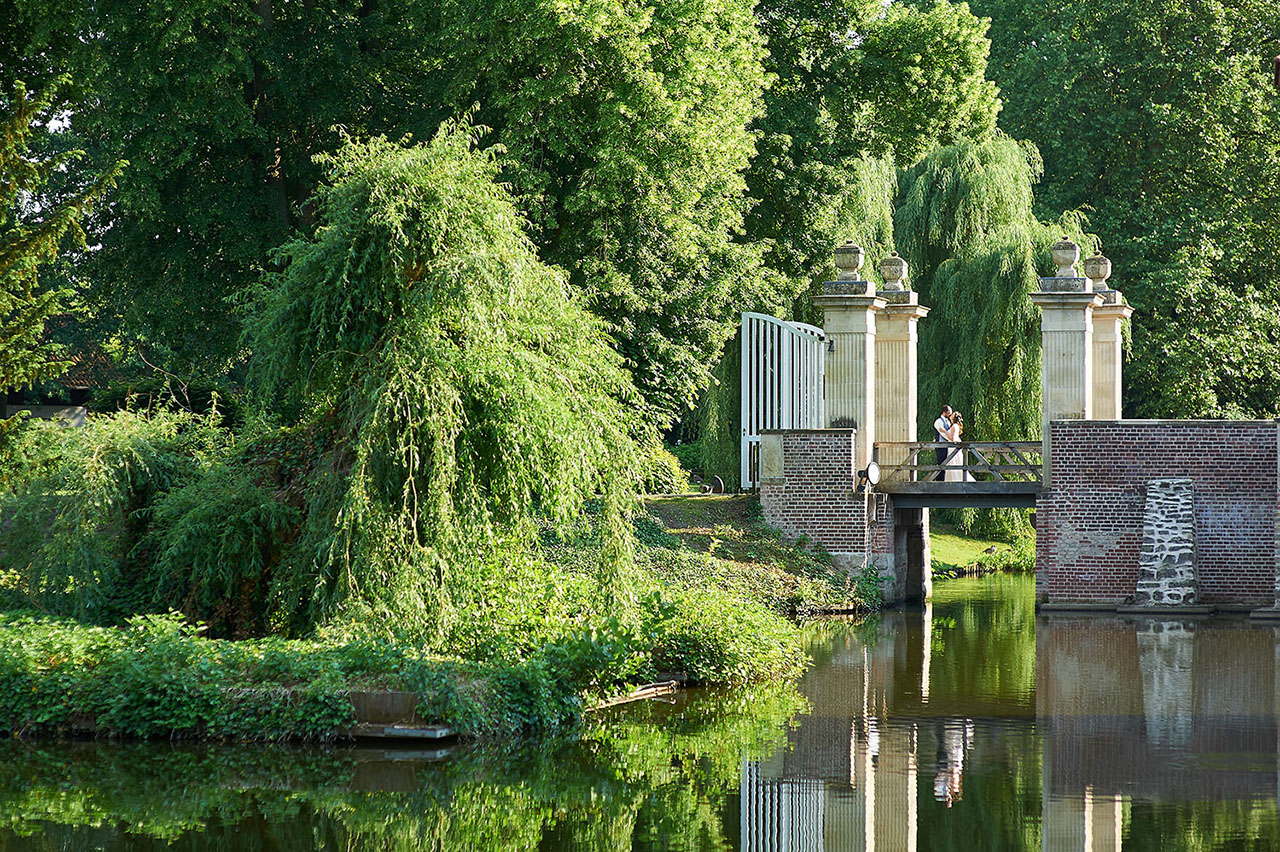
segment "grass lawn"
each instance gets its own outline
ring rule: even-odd
[[[1011,546],[1007,543],[966,537],[961,535],[954,529],[940,525],[934,525],[930,531],[931,553],[932,561],[958,567],[968,566],[987,554],[993,546],[997,550],[1005,550]]]

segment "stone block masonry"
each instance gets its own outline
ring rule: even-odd
[[[1147,483],[1142,544],[1139,557],[1138,574],[1134,604],[1160,606],[1190,604],[1196,603],[1197,588],[1193,493],[1193,481],[1189,479],[1161,479]]]
[[[1272,421],[1055,421],[1050,425],[1051,465],[1048,482],[1037,503],[1037,591],[1049,603],[1125,603],[1136,597],[1149,487],[1153,480],[1188,479],[1193,483],[1192,507],[1199,603],[1269,607],[1276,597],[1280,489],[1276,483],[1280,463],[1280,425]]]

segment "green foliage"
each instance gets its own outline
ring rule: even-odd
[[[1033,141],[1044,155],[1046,177],[1039,194],[1040,211],[1091,207],[1090,219],[1116,269],[1111,284],[1123,291],[1136,310],[1124,401],[1125,414],[1144,417],[1273,417],[1280,397],[1280,257],[1275,250],[1275,224],[1280,218],[1280,101],[1273,87],[1272,63],[1280,37],[1280,7],[1268,0],[1198,3],[1181,0],[1146,0],[1121,6],[1097,0],[1031,4],[1016,0],[977,0],[975,9],[993,18],[992,71],[1009,99],[1001,123],[1011,134]]]
[[[10,424],[4,439],[0,441],[0,500],[5,499],[32,479],[45,475],[58,465],[61,455],[63,425],[55,421],[18,415]]]
[[[184,382],[172,376],[152,373],[123,380],[118,380],[93,390],[86,408],[91,411],[105,413],[128,409],[145,412],[160,409],[206,415],[216,412],[222,416],[223,426],[242,426],[244,418],[237,389],[223,382],[199,378]]]
[[[933,440],[932,421],[944,403],[965,414],[965,440],[1034,440],[1040,436],[1040,316],[1027,294],[1036,289],[1039,275],[1052,273],[1047,247],[1062,234],[1072,235],[1091,254],[1097,240],[1082,231],[1087,224],[1081,215],[1070,212],[1051,225],[1040,223],[1033,211],[1033,186],[1041,174],[1036,150],[1001,135],[986,142],[963,142],[937,149],[903,176],[894,224],[901,253],[910,261],[915,290],[934,311],[920,329],[920,440]],[[1024,515],[1006,510],[963,511],[942,516],[968,532],[1007,539],[1026,527]]]
[[[695,442],[693,443],[665,444],[665,449],[673,455],[684,470],[691,472],[699,470],[702,465],[702,452],[700,446]]]
[[[296,230],[309,234],[319,222],[309,198],[324,179],[325,165],[314,158],[343,148],[342,129],[360,139],[411,132],[422,138],[478,103],[493,143],[505,150],[502,170],[534,224],[533,236],[545,260],[565,267],[575,290],[604,319],[657,418],[668,418],[694,400],[742,291],[750,288],[759,252],[732,242],[743,220],[743,172],[753,149],[749,123],[761,111],[763,45],[746,0],[565,4],[546,0],[501,0],[493,3],[338,0],[300,5],[267,0],[233,10],[180,0],[139,11],[117,0],[80,7],[42,5],[43,15],[16,17],[13,41],[25,60],[69,67],[76,73],[73,130],[95,157],[126,156],[137,164],[121,183],[117,204],[98,230],[103,246],[88,259],[92,308],[174,373],[217,374],[243,359],[234,315],[226,310],[271,264],[270,252]]]
[[[761,113],[764,79],[762,40],[747,0],[603,0],[586,4],[541,0],[503,0],[482,4],[450,0],[440,5],[438,31],[430,33],[425,47],[436,68],[428,80],[427,99],[455,113],[479,102],[479,121],[494,129],[494,141],[505,147],[504,174],[533,223],[533,237],[544,259],[568,269],[572,286],[588,297],[594,311],[605,319],[643,397],[661,422],[692,405],[739,309],[755,287],[759,248],[731,242],[742,224],[744,172],[753,149],[749,122]]]
[[[701,451],[701,466],[707,479],[718,474],[729,492],[737,492],[741,487],[740,455],[741,429],[741,348],[740,335],[735,335],[726,346],[723,356],[713,371],[711,383],[701,399],[694,415],[698,445]]]
[[[935,146],[963,136],[981,139],[992,133],[997,105],[993,86],[984,79],[988,47],[984,22],[972,16],[964,4],[938,3],[931,6],[869,2],[828,3],[817,0],[762,0],[755,12],[769,48],[765,69],[776,78],[765,93],[765,114],[754,123],[760,138],[746,178],[754,204],[745,222],[747,239],[764,243],[769,289],[742,308],[806,312],[805,299],[813,283],[832,278],[831,247],[853,237],[874,261],[893,249],[892,208],[896,183],[895,162],[909,166]]]
[[[0,730],[47,735],[87,728],[103,735],[254,739],[330,738],[356,722],[347,691],[354,689],[402,689],[419,695],[419,715],[470,736],[491,736],[529,729],[543,730],[577,724],[586,702],[671,670],[687,674],[693,683],[740,683],[793,677],[803,666],[793,628],[784,620],[751,603],[718,592],[663,594],[655,590],[644,603],[642,618],[635,629],[615,619],[598,620],[587,628],[564,632],[517,658],[442,659],[425,656],[414,646],[371,639],[323,642],[270,639],[247,641],[208,640],[178,614],[133,617],[124,628],[86,627],[73,622],[21,613],[0,614]]]
[[[984,555],[977,563],[983,571],[994,571],[1006,573],[1035,573],[1035,536],[1025,534],[1016,538],[1010,546],[997,549],[996,553]]]
[[[229,436],[210,421],[190,415],[158,412],[148,418],[133,412],[121,412],[110,418],[95,418],[79,429],[44,429],[37,433],[43,461],[16,477],[14,489],[0,496],[0,513],[9,523],[0,565],[10,577],[11,593],[46,611],[105,623],[145,609],[154,592],[147,585],[146,560],[135,560],[133,550],[144,542],[151,527],[153,503],[168,491],[195,481],[228,448]]]
[[[990,43],[986,36],[989,21],[972,16],[968,4],[937,1],[924,8],[893,3],[884,7],[883,18],[869,30],[859,52],[859,73],[874,84],[864,83],[878,136],[894,150],[898,164],[913,165],[938,144],[951,144],[963,139],[982,141],[991,134],[1000,105],[995,85],[985,77]]]
[[[334,449],[316,472],[305,496],[307,519],[282,581],[296,630],[341,617],[438,641],[475,601],[478,577],[524,557],[535,512],[563,527],[578,518],[585,500],[604,493],[607,517],[626,515],[638,465],[635,439],[645,434],[633,407],[634,391],[598,322],[580,306],[557,271],[540,263],[522,229],[524,222],[497,181],[497,164],[491,154],[472,151],[469,129],[450,124],[428,144],[404,147],[379,139],[349,146],[327,161],[331,182],[314,199],[320,226],[314,238],[298,238],[281,250],[286,267],[261,288],[249,328],[255,353],[254,382],[262,398],[282,401],[287,411],[334,410],[338,423]],[[606,540],[605,568],[625,571],[626,541]]]
[[[199,479],[167,493],[153,501],[148,539],[130,557],[150,561],[146,584],[153,597],[145,606],[149,609],[181,609],[192,617],[210,625],[218,635],[253,636],[269,633],[274,567],[299,525],[300,512],[254,482],[245,470],[222,463],[204,472]]]
[[[776,79],[764,94],[766,112],[753,124],[760,138],[746,178],[753,205],[745,221],[745,240],[763,245],[765,273],[758,290],[739,299],[738,310],[756,310],[821,323],[808,298],[817,283],[833,278],[832,247],[855,238],[872,259],[863,273],[876,280],[875,264],[895,247],[894,209],[899,177],[897,164],[910,166],[938,145],[966,138],[985,140],[991,136],[999,104],[992,84],[984,78],[987,53],[986,22],[971,15],[966,4],[884,4],[873,2],[828,3],[811,0],[765,0],[756,7],[757,20],[769,46],[765,67]],[[720,475],[732,490],[739,485],[740,394],[738,342],[730,339],[691,420],[707,475]]]
[[[0,328],[0,394],[12,389],[34,386],[62,372],[68,365],[60,350],[45,341],[45,322],[62,308],[63,293],[56,288],[42,287],[37,280],[38,268],[53,261],[66,241],[85,245],[80,222],[118,177],[123,163],[107,168],[99,178],[84,185],[68,184],[65,174],[84,154],[80,150],[41,158],[30,151],[44,131],[39,124],[48,121],[58,87],[67,81],[52,81],[41,94],[31,94],[21,82],[3,80],[0,84],[13,89],[0,92]]]
[[[5,613],[0,616],[0,729],[47,734],[88,722],[101,733],[144,737],[152,735],[276,739],[291,736],[322,737],[354,722],[352,706],[344,700],[342,672],[334,664],[342,654],[273,641],[255,644],[205,641],[179,618],[155,616],[135,618],[127,629],[87,628],[68,622]]]
[[[651,630],[654,664],[660,672],[683,672],[695,683],[744,684],[759,678],[760,671],[771,672],[776,678],[799,675],[805,665],[804,657],[794,639],[794,628],[779,616],[757,606],[744,605],[740,599],[719,589],[685,590],[672,597],[653,595],[645,604],[653,618]]]
[[[967,440],[1028,440],[1040,437],[1040,335],[1038,311],[1027,297],[1037,286],[1038,271],[1048,264],[1048,246],[1063,232],[1083,240],[1086,252],[1094,243],[1080,233],[1080,220],[1070,217],[1048,227],[1034,217],[1032,188],[1040,173],[1034,150],[1001,136],[986,143],[964,142],[937,150],[904,176],[895,222],[900,250],[912,265],[914,286],[933,311],[920,330],[920,360],[923,366],[920,392],[921,438],[932,440],[931,420],[945,402],[964,413]]]
[[[689,474],[682,461],[670,449],[656,440],[652,440],[646,444],[640,461],[643,477],[641,485],[644,493],[653,494],[676,494],[686,492],[689,488]]]

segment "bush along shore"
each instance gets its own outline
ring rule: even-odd
[[[400,635],[372,622],[331,623],[302,638],[231,638],[242,601],[232,597],[213,613],[214,624],[192,621],[176,611],[128,615],[109,576],[89,590],[82,610],[62,596],[35,597],[30,575],[11,569],[0,577],[0,728],[27,738],[73,735],[109,737],[259,741],[335,739],[351,736],[358,721],[352,694],[370,692],[412,693],[417,722],[446,726],[462,737],[489,738],[521,731],[554,731],[577,725],[589,707],[626,694],[639,684],[671,678],[688,685],[742,685],[795,678],[806,664],[796,616],[838,606],[876,606],[875,578],[852,578],[834,569],[823,555],[790,543],[763,525],[754,497],[686,494],[647,498],[631,521],[634,549],[630,566],[606,600],[601,591],[601,553],[607,541],[601,501],[586,503],[581,525],[566,531],[545,520],[529,551],[492,576],[444,640],[432,643]],[[147,419],[125,412],[74,431],[29,424],[57,441],[95,444],[93,457],[112,465],[122,432],[135,438],[165,425],[168,414]],[[33,600],[65,607],[63,616],[30,609]],[[46,448],[39,467],[64,450]],[[151,453],[127,443],[131,459]],[[145,481],[140,467],[132,471],[132,485]]]

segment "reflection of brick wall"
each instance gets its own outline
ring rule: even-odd
[[[1270,605],[1274,599],[1277,570],[1278,464],[1278,423],[1269,421],[1063,421],[1051,424],[1051,476],[1049,488],[1040,495],[1037,506],[1037,586],[1052,601],[1120,602],[1135,591],[1142,534],[1146,482],[1182,476],[1194,480],[1195,531],[1201,602]]]

